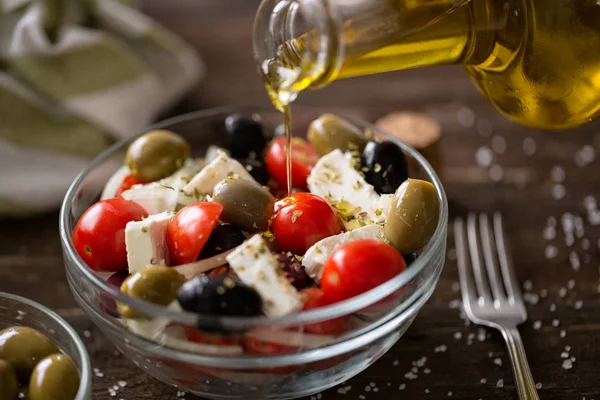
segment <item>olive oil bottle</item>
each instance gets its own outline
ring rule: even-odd
[[[503,114],[522,125],[545,130],[563,130],[587,123],[600,114],[600,1],[594,0],[264,0],[256,16],[254,31],[255,54],[269,94],[276,108],[282,111],[305,89],[315,89],[338,79],[426,66],[462,64],[481,93]]]

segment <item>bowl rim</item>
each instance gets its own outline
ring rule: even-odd
[[[59,315],[47,307],[30,299],[20,296],[5,292],[0,292],[0,298],[3,298],[27,305],[45,314],[60,325],[66,331],[76,348],[79,361],[81,365],[80,378],[80,384],[75,400],[85,400],[91,392],[92,387],[91,362],[87,350],[80,337],[71,325]]]
[[[197,314],[185,311],[174,311],[124,294],[117,288],[107,285],[105,281],[86,265],[74,248],[71,238],[70,223],[71,205],[83,180],[97,167],[144,133],[157,129],[169,129],[171,125],[236,113],[277,113],[273,109],[257,106],[234,105],[204,109],[182,114],[163,120],[151,125],[133,137],[120,140],[98,155],[84,170],[79,173],[70,186],[65,196],[60,210],[59,223],[61,243],[66,256],[71,260],[79,272],[96,288],[109,295],[116,300],[136,309],[148,316],[166,318],[173,322],[193,326],[216,327],[233,331],[263,326],[276,327],[287,327],[324,321],[353,313],[377,302],[392,294],[420,274],[431,261],[438,249],[445,245],[448,216],[448,207],[447,198],[441,181],[428,161],[414,148],[366,121],[342,115],[336,112],[329,112],[382,136],[398,145],[421,166],[436,189],[440,206],[440,211],[436,230],[418,258],[402,273],[375,288],[352,298],[328,306],[281,317],[219,317]],[[312,107],[299,106],[293,108],[318,114],[328,113]]]

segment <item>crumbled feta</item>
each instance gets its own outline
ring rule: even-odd
[[[350,242],[361,239],[373,239],[388,242],[383,229],[380,225],[369,225],[360,228],[323,239],[318,242],[309,248],[302,259],[302,263],[308,275],[318,282],[320,280],[323,267],[328,258],[338,249],[343,245]]]
[[[125,178],[130,174],[130,169],[126,166],[122,166],[110,177],[103,189],[100,200],[104,200],[114,198],[122,183]]]
[[[310,192],[322,197],[338,211],[342,218],[348,231],[369,224],[380,224],[384,222],[384,213],[380,206],[380,197],[375,190],[354,167],[355,161],[350,152],[344,153],[337,149],[320,158],[313,168],[307,180]]]
[[[276,317],[287,315],[298,311],[303,307],[303,303],[298,292],[285,277],[282,273],[276,256],[271,252],[262,236],[257,234],[244,242],[233,252],[227,256],[227,260],[240,279],[246,284],[254,288],[263,299],[265,313],[269,316]]]
[[[163,213],[152,215],[141,221],[132,221],[127,224],[125,230],[125,240],[127,252],[127,258],[130,275],[151,265],[164,265],[169,263],[169,252],[166,243],[166,233],[167,227],[174,214],[171,212],[163,212]]]
[[[234,178],[245,179],[257,183],[242,164],[236,160],[231,158],[224,152],[219,152],[219,155],[205,166],[199,173],[194,176],[190,182],[183,187],[183,190],[186,194],[199,196],[212,194],[214,188],[218,183],[227,178]]]

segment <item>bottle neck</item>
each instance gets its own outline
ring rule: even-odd
[[[435,1],[419,0],[263,0],[256,17],[254,29],[254,52],[270,95],[276,107],[288,104],[304,89],[320,87],[338,79],[395,70],[462,62],[467,52],[471,35],[468,7],[462,7],[468,0],[439,0]]]

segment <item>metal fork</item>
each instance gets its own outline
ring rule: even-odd
[[[465,313],[473,323],[487,326],[500,330],[507,344],[520,400],[539,400],[524,348],[517,326],[527,321],[527,314],[518,282],[515,276],[513,265],[506,243],[501,214],[496,211],[491,219],[486,213],[476,216],[473,212],[467,216],[466,223],[460,218],[454,219],[454,227],[460,283]]]

